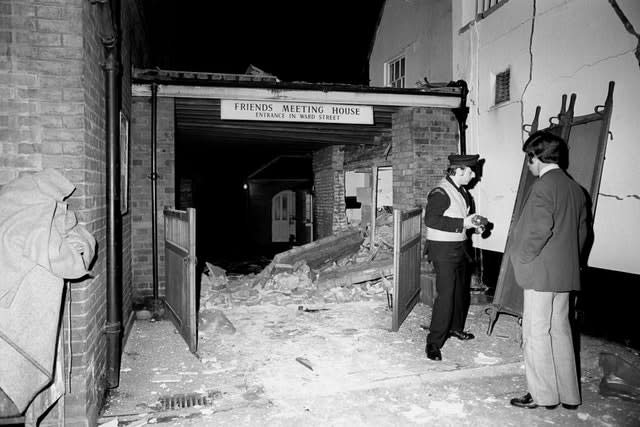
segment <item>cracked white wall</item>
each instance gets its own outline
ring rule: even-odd
[[[476,152],[486,159],[483,180],[474,190],[480,211],[497,224],[492,236],[485,240],[475,240],[476,247],[503,252],[524,158],[520,147],[528,134],[521,132],[522,125],[530,123],[537,105],[541,107],[541,128],[548,126],[547,118],[558,115],[563,94],[577,93],[575,116],[593,113],[594,106],[603,104],[607,94],[608,81],[616,81],[610,130],[613,137],[608,142],[596,213],[594,246],[588,264],[595,267],[640,274],[640,139],[640,65],[634,53],[639,39],[627,30],[608,1],[558,0],[510,0],[483,19],[472,22],[473,11],[468,9],[468,0],[454,0],[452,10],[453,54],[453,80],[465,79],[470,87],[467,139],[467,153]],[[507,68],[511,70],[511,101],[494,107],[493,76]],[[616,0],[636,33],[640,33],[640,2],[636,0]]]

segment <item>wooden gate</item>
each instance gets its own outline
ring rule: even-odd
[[[394,279],[393,300],[392,331],[398,331],[402,323],[410,313],[420,297],[421,242],[422,208],[415,208],[408,211],[402,211],[394,208]]]
[[[186,211],[164,208],[165,250],[165,301],[172,321],[188,345],[190,350],[195,353],[197,349],[197,326],[196,293],[195,218],[195,209],[189,207]]]

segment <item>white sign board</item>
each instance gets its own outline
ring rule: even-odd
[[[230,100],[222,100],[221,101],[221,120],[279,121],[290,122],[309,122],[343,124],[373,124],[373,107],[360,105],[330,104],[267,101]]]

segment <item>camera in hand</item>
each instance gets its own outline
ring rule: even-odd
[[[472,224],[476,227],[482,227],[486,226],[489,222],[487,218],[480,215],[475,215],[471,220]]]

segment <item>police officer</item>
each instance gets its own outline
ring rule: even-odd
[[[449,163],[447,174],[435,188],[428,195],[425,214],[426,234],[426,245],[425,249],[429,259],[433,264],[436,275],[436,284],[437,296],[434,302],[430,327],[425,350],[428,358],[432,360],[442,360],[441,348],[448,337],[454,337],[461,340],[469,340],[474,338],[473,334],[463,331],[470,302],[470,286],[467,274],[468,256],[466,251],[468,238],[466,231],[472,228],[477,232],[482,232],[482,225],[477,222],[483,218],[473,213],[473,199],[465,187],[477,176],[473,168],[479,164],[479,155],[453,155],[448,157]]]

